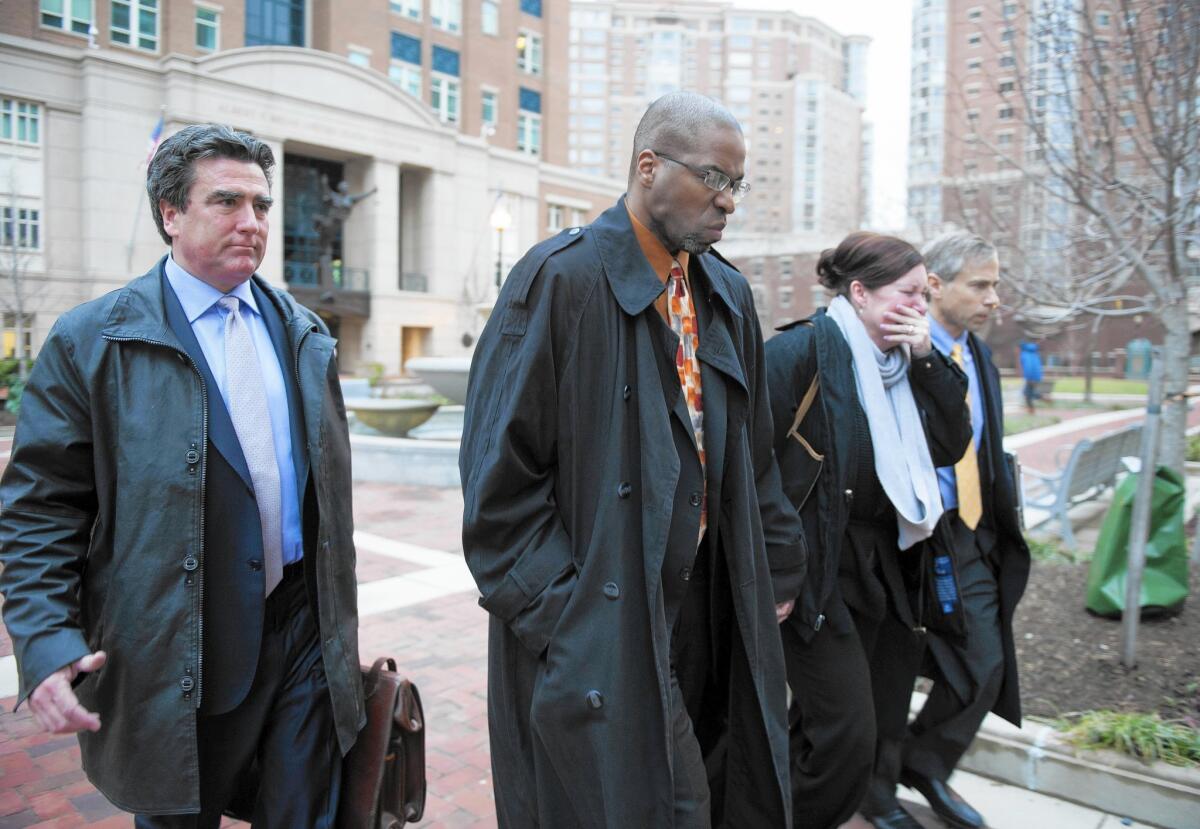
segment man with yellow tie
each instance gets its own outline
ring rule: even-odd
[[[922,252],[929,272],[931,337],[934,347],[960,364],[969,379],[968,396],[974,439],[963,458],[954,466],[937,469],[945,511],[943,532],[935,533],[934,539],[951,539],[966,627],[966,641],[957,642],[930,632],[927,661],[935,684],[906,741],[900,782],[921,792],[938,815],[951,826],[973,829],[984,825],[983,818],[946,783],[989,710],[1019,726],[1021,714],[1012,626],[1013,613],[1029,576],[1030,556],[1019,525],[1016,491],[1003,451],[1003,407],[999,377],[989,349],[977,334],[1000,303],[996,292],[1000,270],[996,248],[978,235],[954,231],[931,241]]]

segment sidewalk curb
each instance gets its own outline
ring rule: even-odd
[[[990,713],[971,746],[958,765],[961,769],[1009,784],[1138,821],[1172,829],[1197,829],[1200,825],[1200,769],[1175,767],[1164,763],[1145,763],[1113,751],[1079,749],[1064,741],[1053,727],[1042,723],[1029,723],[1020,729]],[[912,707],[914,715],[924,705],[925,695],[914,692]]]

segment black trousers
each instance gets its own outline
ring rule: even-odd
[[[255,829],[332,828],[336,815],[340,782],[341,762],[316,625],[307,598],[300,563],[285,568],[285,579],[267,598],[261,651],[255,678],[245,700],[229,713],[198,717],[201,813],[182,815],[137,815],[136,829],[217,829],[223,811],[249,797]],[[256,791],[246,792],[247,780],[258,782]]]
[[[850,609],[854,629],[841,635],[828,627],[818,631],[807,644],[789,621],[781,626],[788,682],[793,694],[790,734],[791,780],[795,829],[832,829],[849,820],[866,795],[878,757],[897,764],[905,733],[908,702],[919,651],[914,634],[899,621],[889,599],[887,611],[882,620],[870,619]]]
[[[1004,676],[1004,662],[998,581],[987,550],[981,549],[979,537],[955,516],[951,520],[967,633],[966,643],[960,646],[931,635],[927,645],[938,675],[924,707],[910,727],[903,754],[903,767],[930,778],[944,781],[949,777],[970,744],[988,712],[998,699]]]

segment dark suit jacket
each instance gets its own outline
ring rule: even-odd
[[[210,368],[179,301],[164,273],[161,277],[167,321],[204,378],[207,394],[210,448],[204,504],[205,511],[203,548],[204,582],[202,590],[205,626],[202,644],[204,684],[201,707],[203,714],[221,714],[234,708],[246,697],[255,675],[263,627],[264,585],[263,549],[259,518],[251,477],[232,422]],[[286,385],[294,462],[297,478],[296,490],[302,499],[308,470],[299,396],[287,351],[283,322],[274,306],[256,286],[251,287],[271,337]]]
[[[1021,711],[1017,663],[1012,628],[1012,621],[1016,606],[1024,591],[1030,568],[1030,554],[1019,524],[1017,491],[1004,459],[1003,441],[1003,405],[999,374],[993,362],[989,347],[974,334],[969,334],[968,342],[978,372],[985,413],[983,438],[978,456],[982,494],[983,514],[976,533],[980,546],[998,568],[1001,634],[1005,665],[1003,683],[993,712],[1015,724],[1020,725]],[[953,645],[943,640],[931,639],[930,653],[942,679],[950,683],[959,697],[965,700],[971,697],[970,680],[946,658]]]

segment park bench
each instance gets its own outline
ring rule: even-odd
[[[1096,498],[1115,484],[1118,473],[1129,470],[1124,461],[1128,457],[1136,457],[1140,452],[1141,424],[1136,424],[1090,439],[1086,438],[1071,446],[1060,447],[1057,459],[1057,472],[1043,473],[1030,469],[1022,469],[1025,506],[1050,511],[1050,520],[1058,519],[1060,526],[1059,534],[1069,549],[1075,550],[1075,540],[1068,512],[1074,506]]]

